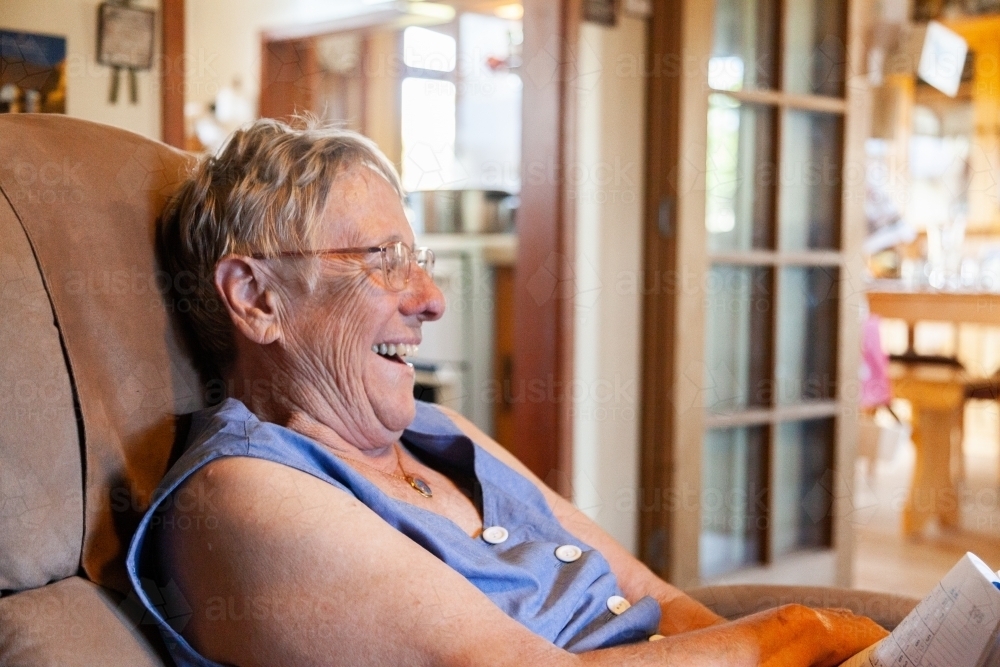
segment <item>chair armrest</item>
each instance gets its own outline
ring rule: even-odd
[[[0,665],[30,665],[34,667],[62,667],[68,665],[100,665],[104,667],[165,667],[172,663],[154,626],[138,622],[138,618],[131,618],[127,612],[133,605],[123,602],[122,595],[76,576],[37,588],[4,596],[0,601]]]

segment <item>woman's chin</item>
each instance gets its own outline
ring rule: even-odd
[[[373,405],[377,417],[383,427],[392,432],[402,432],[414,421],[416,409],[412,389],[405,393],[400,392],[397,386],[391,391],[381,395],[380,405]]]

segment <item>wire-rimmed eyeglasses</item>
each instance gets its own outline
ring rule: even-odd
[[[401,291],[408,285],[411,273],[411,268],[414,263],[433,278],[435,259],[434,251],[426,247],[412,248],[400,240],[376,246],[334,249],[324,249],[301,251],[282,251],[273,256],[258,252],[250,256],[256,259],[314,257],[322,257],[332,255],[362,255],[379,253],[382,273],[386,286],[393,291]]]

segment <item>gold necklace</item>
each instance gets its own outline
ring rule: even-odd
[[[396,454],[398,470],[403,474],[388,473],[356,458],[344,456],[337,452],[333,452],[337,457],[347,461],[351,461],[376,472],[384,476],[404,481],[412,488],[426,498],[433,498],[433,493],[428,483],[421,478],[407,473],[403,467],[399,450],[394,442],[393,447]]]

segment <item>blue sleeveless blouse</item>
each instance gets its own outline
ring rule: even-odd
[[[178,667],[221,667],[197,653],[180,634],[192,613],[175,586],[157,587],[160,578],[144,548],[159,508],[192,474],[215,459],[232,456],[252,457],[279,463],[312,475],[356,497],[383,519],[466,578],[512,618],[556,645],[575,653],[645,640],[657,632],[661,613],[658,603],[649,596],[627,603],[605,558],[564,529],[535,485],[476,444],[436,407],[417,401],[416,418],[400,439],[409,448],[474,475],[481,489],[484,536],[473,540],[450,519],[388,496],[319,443],[282,426],[258,420],[239,400],[229,399],[218,406],[195,413],[187,450],[163,479],[133,539],[127,557],[128,574],[146,618],[157,625]]]

